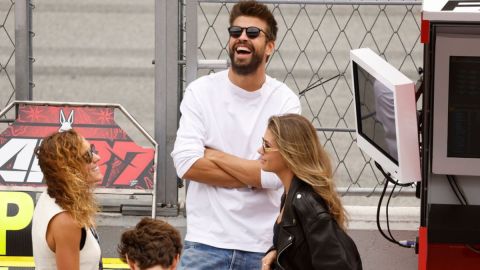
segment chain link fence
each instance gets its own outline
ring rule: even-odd
[[[15,93],[15,43],[14,41],[15,27],[14,0],[0,0],[0,110],[2,109],[14,99]]]
[[[279,27],[279,32],[276,42],[276,49],[267,66],[267,74],[286,83],[299,96],[302,106],[302,114],[310,119],[319,132],[321,140],[334,162],[337,185],[341,193],[348,195],[369,195],[380,191],[385,180],[382,174],[375,168],[374,161],[358,148],[355,141],[355,121],[349,55],[351,49],[369,47],[414,81],[419,78],[418,71],[423,61],[423,47],[420,43],[420,22],[421,2],[402,1],[265,1],[274,13]],[[227,45],[228,37],[227,27],[229,13],[235,1],[198,1],[198,60],[228,59]],[[214,70],[199,67],[198,75],[204,75]],[[413,194],[414,188],[404,188],[402,193]]]
[[[299,95],[302,105],[303,115],[310,119],[319,131],[322,141],[334,161],[338,189],[346,195],[369,195],[379,190],[385,179],[374,165],[372,160],[358,149],[355,142],[353,106],[349,51],[356,48],[369,47],[378,53],[412,80],[416,80],[423,61],[423,47],[420,43],[420,1],[315,1],[264,1],[273,11],[279,25],[279,32],[276,43],[276,49],[267,67],[267,74],[284,82]],[[187,42],[196,42],[199,61],[204,60],[228,60],[227,46],[228,36],[227,30],[229,13],[235,1],[199,1],[197,9],[197,38],[193,41],[187,38],[185,12],[181,12],[179,21],[181,45],[180,56],[181,63],[185,63]],[[4,107],[15,98],[15,21],[13,0],[0,0],[0,109]],[[203,66],[198,69],[198,76],[212,72],[212,68]],[[183,65],[183,76],[179,79],[180,91],[185,88],[185,65]],[[184,0],[179,2],[183,11],[190,1]],[[403,192],[413,193],[414,188],[404,188]]]

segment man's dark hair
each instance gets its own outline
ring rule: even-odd
[[[166,268],[171,266],[176,256],[180,254],[183,246],[179,232],[169,224],[163,221],[150,218],[143,218],[133,229],[125,231],[122,235],[117,250],[122,261],[126,262],[126,256],[128,256],[128,260],[134,262],[140,269],[144,269],[159,265]]]
[[[272,13],[265,4],[259,3],[255,1],[250,0],[248,1],[241,1],[234,5],[230,13],[230,17],[229,22],[231,27],[237,17],[242,16],[246,16],[258,18],[266,22],[269,29],[266,29],[267,34],[267,39],[274,41],[276,40],[277,31],[278,31],[277,23]]]

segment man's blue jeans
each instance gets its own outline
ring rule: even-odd
[[[244,251],[218,248],[207,245],[189,241],[185,241],[184,245],[184,249],[181,256],[180,265],[178,269],[184,270],[260,270],[262,265],[261,260],[265,254],[263,253],[250,252]]]

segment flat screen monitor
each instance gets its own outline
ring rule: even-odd
[[[385,171],[391,174],[393,178],[403,183],[421,181],[420,164],[420,155],[418,138],[417,115],[414,83],[404,75],[367,47],[350,51],[354,92],[357,144],[361,150],[382,166]]]
[[[480,49],[480,25],[463,29],[455,29],[451,27],[442,27],[437,30],[435,46],[433,122],[432,172],[436,174],[480,176]]]

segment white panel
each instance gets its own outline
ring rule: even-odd
[[[433,140],[432,159],[432,172],[438,174],[463,175],[480,175],[480,159],[476,158],[463,158],[447,157],[448,137],[448,105],[449,83],[449,61],[451,56],[475,56],[480,57],[480,36],[457,34],[446,34],[438,33],[436,40],[435,58],[434,97]]]

